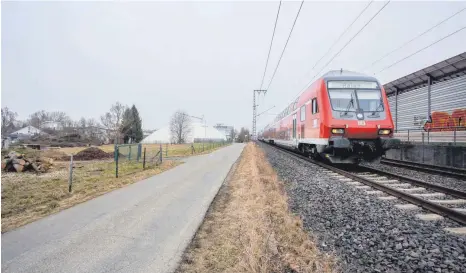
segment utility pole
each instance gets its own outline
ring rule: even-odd
[[[251,139],[255,139],[256,135],[256,118],[257,118],[256,114],[257,110],[256,99],[256,94],[257,92],[260,96],[261,91],[262,93],[263,91],[264,95],[266,94],[267,90],[253,90],[253,121],[252,130]]]

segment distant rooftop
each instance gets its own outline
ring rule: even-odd
[[[425,68],[390,82],[385,84],[384,88],[388,96],[389,95],[394,94],[396,89],[400,92],[405,92],[422,87],[427,85],[428,78],[431,77],[433,83],[445,81],[461,76],[466,75],[466,52],[465,52]]]

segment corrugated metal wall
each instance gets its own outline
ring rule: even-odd
[[[447,112],[451,113],[454,109],[462,108],[466,108],[466,76],[462,76],[451,80],[434,84],[431,88],[431,111],[438,111]]]
[[[415,125],[415,116],[427,116],[428,106],[427,87],[423,87],[418,89],[412,90],[398,95],[398,114],[397,112],[398,120],[398,126],[397,130],[420,127]]]
[[[395,95],[388,97],[389,107],[391,112],[394,125],[396,128],[396,121],[395,108],[396,110],[395,103]]]
[[[393,95],[388,98],[393,119],[394,124],[398,114],[398,125],[397,130],[409,129],[414,128],[419,128],[415,121],[417,117],[424,117],[428,118],[428,87],[424,87],[406,92],[398,95],[398,113],[395,112],[395,95]],[[466,108],[466,76],[462,76],[457,78],[443,82],[436,83],[431,86],[431,112],[436,111],[451,112],[455,109],[462,108]]]

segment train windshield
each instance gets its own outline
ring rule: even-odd
[[[376,82],[356,81],[328,81],[328,91],[333,110],[345,112],[356,112],[357,109],[364,112],[383,112],[384,110],[381,92]]]
[[[381,112],[385,109],[383,107],[383,103],[380,90],[357,90],[358,104],[360,109],[365,112]]]
[[[329,94],[333,110],[340,111],[345,111],[354,112],[356,109],[356,105],[354,93],[354,90],[348,90],[329,90]]]

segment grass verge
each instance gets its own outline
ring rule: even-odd
[[[184,255],[177,273],[196,272],[336,272],[335,258],[331,255],[320,253],[314,241],[303,229],[301,220],[290,212],[282,182],[278,180],[277,175],[267,161],[262,151],[254,144],[250,143],[246,147],[237,166],[231,178],[222,188],[213,203],[204,221]]]
[[[155,166],[142,170],[142,163],[126,162],[120,163],[119,178],[115,178],[115,163],[110,161],[76,162],[73,171],[73,190],[70,194],[68,190],[69,164],[64,162],[55,164],[53,171],[38,175],[31,173],[2,173],[1,183],[2,187],[2,210],[1,214],[2,220],[2,233],[26,224],[93,198],[113,190],[160,173],[182,163],[178,162],[165,160],[161,165]]]

